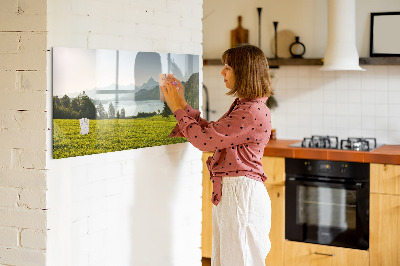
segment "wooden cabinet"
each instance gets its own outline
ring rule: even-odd
[[[400,165],[378,164],[371,164],[371,172],[370,176],[371,182],[370,209],[370,266],[387,265],[400,265],[400,184]]]
[[[212,191],[212,183],[210,180],[210,175],[206,163],[208,157],[214,154],[206,151],[202,156],[203,166],[203,179],[202,184],[203,188],[202,197],[202,232],[201,236],[202,248],[202,257],[211,258],[212,252],[212,207],[213,205],[211,201]]]
[[[370,189],[371,193],[378,193],[396,195],[400,195],[400,165],[380,164],[376,164],[370,163]]]
[[[312,244],[299,242],[289,241],[285,240],[284,247],[285,256],[284,265],[287,266],[335,266],[364,266],[369,265],[369,255],[368,251],[353,249],[329,246]]]
[[[284,203],[285,195],[285,187],[283,186],[271,185],[265,184],[271,201],[271,228],[269,236],[271,243],[271,249],[268,254],[266,258],[266,266],[270,266],[283,265],[283,259],[285,227],[284,219],[285,215],[284,211],[285,209]]]
[[[274,157],[264,156],[261,161],[262,162],[264,171],[268,178],[265,182],[265,184],[272,185],[280,185],[284,186],[285,184],[285,158],[281,157]]]
[[[268,177],[265,183],[271,202],[271,229],[269,235],[271,243],[271,249],[266,258],[266,265],[268,266],[283,265],[284,235],[285,235],[285,187],[284,188],[285,180],[285,158],[279,157],[270,157],[264,156],[262,160],[264,171]]]

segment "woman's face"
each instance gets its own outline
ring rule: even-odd
[[[235,81],[235,77],[233,69],[228,65],[226,63],[223,69],[222,68],[221,75],[223,76],[225,85],[227,88],[232,89],[234,88]]]

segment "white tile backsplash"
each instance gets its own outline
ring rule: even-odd
[[[400,66],[384,65],[362,65],[367,71],[320,71],[320,66],[282,66],[278,69],[270,70],[273,75],[273,87],[278,104],[278,108],[272,110],[272,119],[273,127],[277,129],[277,137],[283,139],[300,139],[314,134],[327,135],[336,135],[340,138],[355,137],[376,137],[379,143],[394,144],[400,144]],[[225,102],[229,105],[233,99],[228,97],[221,97],[216,100],[211,96],[211,106],[221,105]],[[204,74],[204,84],[210,88],[215,85],[220,86],[213,82],[213,78]],[[224,112],[221,111],[214,115],[218,119]],[[204,73],[207,73],[207,65],[204,69]]]
[[[399,89],[395,91],[396,90],[390,91],[388,93],[388,103],[391,104],[399,105],[400,103],[400,87]]]
[[[390,117],[400,117],[400,105],[393,104],[389,104],[388,107],[388,112]]]

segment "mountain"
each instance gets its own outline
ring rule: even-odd
[[[186,82],[182,81],[182,84],[185,88],[185,98],[188,103],[194,108],[198,109],[199,107],[199,73],[193,73]],[[156,100],[160,100],[160,91],[158,83],[150,89],[142,89],[135,92],[135,101]]]
[[[158,84],[156,86],[151,89],[143,89],[136,92],[135,93],[135,101],[155,100],[160,100],[160,90]]]
[[[146,83],[144,83],[140,86],[136,86],[136,90],[143,90],[143,89],[147,90],[152,89],[156,86],[158,86],[159,83],[151,77]]]

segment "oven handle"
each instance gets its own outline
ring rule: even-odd
[[[363,183],[362,182],[350,183],[342,182],[338,182],[326,181],[326,182],[318,180],[319,181],[313,181],[305,180],[301,178],[292,177],[288,177],[287,180],[288,181],[300,183],[306,185],[314,185],[323,184],[328,185],[332,184],[335,185],[339,185],[344,186],[349,188],[360,189],[363,187]]]

